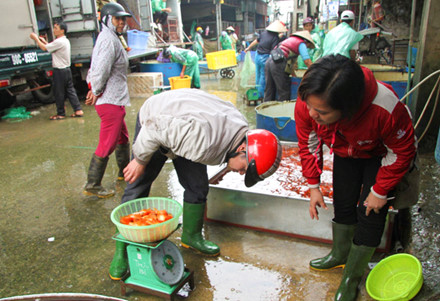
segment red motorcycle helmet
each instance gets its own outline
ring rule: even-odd
[[[272,132],[261,129],[249,130],[246,136],[246,157],[249,164],[245,176],[245,183],[246,187],[250,187],[270,176],[278,169],[282,155],[282,149],[281,144],[276,136]]]

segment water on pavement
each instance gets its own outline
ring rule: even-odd
[[[127,296],[121,297],[120,284],[108,278],[108,268],[114,253],[114,242],[111,238],[115,229],[109,217],[111,212],[120,202],[125,183],[116,181],[117,169],[115,158],[111,155],[102,185],[116,190],[116,196],[106,199],[98,199],[82,195],[91,156],[97,144],[99,129],[99,118],[92,107],[84,107],[85,117],[51,121],[47,118],[55,113],[55,104],[35,108],[31,119],[18,122],[4,121],[0,122],[0,156],[2,158],[0,208],[0,297],[64,292],[98,294],[133,300],[160,300],[156,297],[129,290]],[[205,257],[180,247],[181,229],[177,230],[169,239],[179,247],[187,267],[194,271],[195,288],[192,292],[185,288],[179,293],[178,300],[332,300],[341,279],[342,271],[317,272],[309,269],[308,262],[329,252],[330,245],[210,222],[205,225],[204,235],[221,246],[221,255],[215,258]],[[413,212],[420,221],[415,227],[418,231],[413,236],[420,240],[413,245],[413,252],[427,253],[424,268],[431,272],[426,274],[425,286],[417,299],[422,300],[436,291],[439,251],[438,218],[429,224],[422,218],[425,211]],[[249,120],[251,127],[255,126],[255,107],[246,105],[243,99],[244,89],[239,87],[239,80],[211,76],[202,75],[202,89],[234,103]],[[151,196],[169,197],[173,195],[168,180],[173,169],[172,164],[167,164],[152,189]],[[127,108],[126,122],[131,136],[133,135],[136,114],[145,99],[133,98],[131,107]],[[439,177],[438,166],[428,157],[432,170],[428,177]],[[371,300],[362,284],[358,300]],[[436,190],[422,198],[438,198],[438,180]],[[437,236],[432,238],[432,229],[436,230]],[[440,208],[429,208],[438,214]],[[66,103],[68,114],[72,108]]]

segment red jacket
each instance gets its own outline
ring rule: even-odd
[[[396,186],[408,169],[416,153],[417,143],[410,113],[406,106],[400,102],[390,85],[376,81],[371,70],[362,67],[365,79],[365,95],[360,109],[351,120],[342,119],[335,123],[327,126],[318,125],[310,116],[305,102],[298,97],[295,109],[295,118],[303,175],[308,181],[309,185],[316,185],[320,183],[320,175],[323,163],[322,158],[322,145],[326,144],[336,154],[341,157],[366,158],[377,156],[383,157],[381,166],[376,177],[376,182],[372,188],[373,192],[383,197]]]

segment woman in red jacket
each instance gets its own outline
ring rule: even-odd
[[[295,110],[295,119],[303,173],[310,187],[310,217],[318,219],[317,207],[326,208],[320,188],[320,176],[323,164],[322,148],[325,143],[334,154],[333,171],[334,212],[333,227],[333,250],[325,257],[312,260],[309,265],[315,270],[325,270],[345,266],[343,277],[334,300],[355,300],[359,283],[367,265],[380,241],[383,233],[388,210],[387,197],[408,170],[415,156],[417,144],[410,114],[406,106],[401,103],[390,86],[376,81],[371,70],[361,67],[353,61],[341,55],[331,55],[322,58],[309,67],[303,78],[298,90],[298,99]]]

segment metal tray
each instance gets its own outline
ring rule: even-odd
[[[210,185],[207,203],[206,220],[218,222],[245,228],[289,236],[313,241],[317,241],[325,243],[332,243],[332,231],[333,205],[331,201],[325,201],[329,210],[319,209],[319,221],[311,219],[309,213],[309,200],[304,198],[297,198],[274,195],[274,194],[255,193],[238,189],[228,189],[214,184],[221,180],[227,169],[222,169],[210,179]],[[388,252],[391,247],[392,226],[394,218],[394,211],[390,211],[380,245],[377,251]]]

